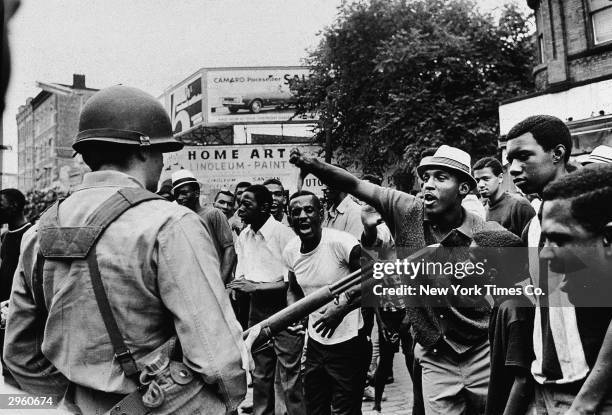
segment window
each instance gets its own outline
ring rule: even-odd
[[[543,34],[539,34],[538,37],[538,55],[539,63],[544,63],[545,59],[544,50],[544,43]]]
[[[544,32],[543,20],[544,22],[542,8],[541,4],[535,14],[536,21],[537,35],[537,45],[538,63],[544,63],[546,59],[545,52],[545,46],[543,30]]]
[[[599,44],[612,41],[612,0],[590,0],[590,12],[593,29],[593,34],[594,44]]]

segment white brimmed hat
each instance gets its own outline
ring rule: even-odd
[[[612,147],[605,145],[600,145],[594,149],[588,157],[583,163],[583,165],[594,163],[612,163]]]
[[[475,188],[478,184],[471,174],[471,156],[466,152],[457,148],[446,145],[442,145],[437,150],[433,156],[423,159],[417,168],[418,177],[422,177],[426,169],[433,167],[441,167],[464,174],[468,180],[470,187]]]
[[[186,169],[182,169],[172,173],[171,179],[172,181],[172,193],[179,187],[186,184],[190,183],[194,183],[199,185],[199,183],[192,172]]]

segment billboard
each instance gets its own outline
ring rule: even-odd
[[[169,96],[169,108],[173,131],[174,135],[180,133],[202,123],[203,123],[202,101],[203,97],[202,92],[202,76],[199,74],[188,79],[173,89]]]
[[[315,119],[314,115],[309,115],[294,117],[297,100],[294,93],[295,82],[307,79],[310,75],[309,69],[305,67],[288,67],[284,68],[249,68],[209,69],[205,70],[207,93],[206,111],[207,115],[207,124],[225,124],[253,122],[311,121]]]
[[[169,178],[173,172],[184,168],[192,171],[201,185],[202,203],[212,203],[217,192],[224,189],[233,191],[237,183],[241,181],[247,181],[253,184],[261,183],[267,179],[274,178],[279,179],[290,194],[297,190],[299,170],[293,165],[289,163],[289,156],[291,148],[298,147],[302,153],[312,157],[319,157],[322,150],[320,146],[312,145],[280,144],[264,145],[191,146],[184,147],[181,151],[171,153],[164,153],[164,169],[162,175],[162,180]],[[304,181],[302,190],[308,190],[320,196],[323,196],[323,185],[315,176],[309,175]]]

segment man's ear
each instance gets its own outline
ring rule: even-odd
[[[552,154],[553,156],[553,161],[556,163],[561,162],[565,163],[565,156],[567,149],[561,144],[559,144],[554,147]]]
[[[470,192],[470,185],[466,182],[461,182],[459,185],[459,194],[464,197]]]
[[[260,211],[264,213],[269,213],[270,211],[270,203],[266,202],[262,204]]]
[[[500,173],[498,176],[499,182],[501,184],[503,183],[504,175],[504,173]]]

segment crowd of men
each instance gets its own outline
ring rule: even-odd
[[[508,172],[519,192],[503,191],[504,169],[498,158],[487,157],[472,163],[468,153],[446,145],[425,153],[417,169],[421,190],[413,195],[384,186],[375,174],[358,178],[344,169],[292,151],[290,160],[304,175],[313,174],[327,185],[324,199],[301,189],[290,196],[280,180],[272,178],[260,184],[242,183],[216,194],[211,207],[200,203],[200,184],[191,171],[179,170],[158,188],[162,152],[181,148],[168,131],[167,115],[151,96],[132,88],[118,86],[100,92],[84,107],[75,146],[92,170],[71,196],[47,210],[34,226],[24,217],[25,196],[14,188],[0,191],[0,220],[9,227],[2,237],[0,275],[4,351],[2,363],[4,382],[28,392],[63,397],[63,407],[74,413],[104,413],[136,393],[151,413],[222,413],[236,411],[246,392],[247,370],[252,376],[253,404],[241,409],[256,414],[359,414],[369,386],[373,387],[374,410],[382,411],[383,391],[392,376],[393,355],[401,348],[413,383],[413,414],[569,414],[612,413],[612,304],[606,303],[612,285],[605,278],[612,264],[612,160],[610,147],[598,147],[582,168],[568,168],[572,142],[565,123],[552,116],[532,116],[518,124],[507,134]],[[485,261],[489,278],[499,287],[510,288],[530,283],[545,290],[543,295],[445,296],[435,304],[383,304],[379,307],[361,306],[361,293],[352,290],[276,334],[265,346],[251,352],[240,334],[302,298],[345,277],[369,261],[405,258],[423,247],[445,244],[451,234],[462,236],[472,247],[456,260]],[[119,110],[131,129],[121,129],[107,123]],[[189,378],[188,388],[172,376],[174,365]],[[577,257],[589,259],[588,272],[575,265]],[[482,211],[465,201],[477,192]],[[126,137],[130,131],[142,131],[137,137]],[[141,146],[144,133],[152,143]]]

